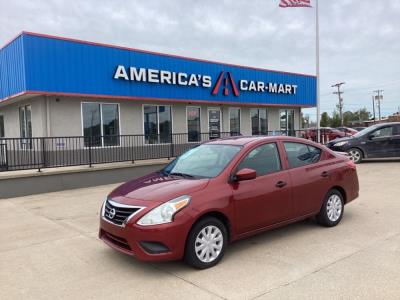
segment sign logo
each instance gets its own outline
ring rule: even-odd
[[[219,91],[222,82],[223,84],[223,95],[228,97],[229,93],[228,84],[230,84],[232,92],[233,92],[234,96],[239,96],[239,93],[235,83],[232,76],[230,72],[226,72],[222,71],[218,77],[217,81],[212,90],[211,94],[213,95],[217,95]]]
[[[294,84],[279,83],[245,79],[240,79],[237,86],[230,71],[229,72],[221,71],[213,87],[212,86],[213,78],[209,75],[194,73],[189,73],[156,69],[130,67],[126,67],[122,65],[118,65],[114,73],[113,79],[122,80],[140,83],[146,83],[168,85],[175,85],[183,87],[201,87],[207,89],[212,87],[211,95],[218,95],[220,92],[220,87],[222,86],[222,96],[228,96],[231,91],[235,97],[239,97],[239,90],[245,93],[250,92],[260,93],[281,94],[296,95],[297,91],[298,85]]]
[[[116,213],[115,209],[114,208],[110,209],[110,210],[108,214],[109,218],[112,219],[115,217]]]

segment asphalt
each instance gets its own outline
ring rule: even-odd
[[[155,263],[143,263],[111,249],[97,239],[99,211],[104,197],[115,185],[95,187],[0,200],[0,299],[192,299],[400,299],[400,161],[366,162],[358,166],[360,185],[360,197],[345,208],[345,215],[340,225],[334,228],[323,228],[308,220],[250,238],[230,245],[222,262],[214,268],[200,271],[192,269],[181,262]]]

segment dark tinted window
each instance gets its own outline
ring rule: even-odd
[[[252,135],[258,135],[267,134],[268,132],[267,114],[267,110],[265,109],[261,109],[253,108],[255,109],[250,109],[250,113],[252,129]]]
[[[393,127],[391,126],[387,127],[384,127],[374,131],[370,134],[376,138],[379,137],[388,137],[393,135]]]
[[[144,116],[144,126],[145,140],[146,144],[166,143],[170,143],[172,137],[171,110],[171,106],[158,106],[146,105],[143,110]]]
[[[275,143],[270,143],[259,146],[251,151],[241,162],[238,167],[238,171],[242,169],[247,168],[256,170],[258,176],[260,176],[279,171],[281,168],[280,160],[278,151]]]
[[[86,103],[82,103],[82,108],[83,128],[85,147],[92,146],[92,147],[111,146],[119,146],[119,136],[120,132],[119,125],[119,109],[118,104],[105,104],[84,102]]]
[[[308,145],[300,143],[288,142],[284,143],[285,150],[287,154],[289,163],[289,167],[292,168],[298,167],[314,163],[319,161],[321,154],[321,149]]]
[[[100,108],[100,104],[96,103],[82,103],[83,128],[83,131],[85,139],[85,146],[88,147],[89,145],[94,146],[101,146],[101,123]]]
[[[102,114],[103,130],[104,142],[104,146],[115,146],[119,145],[119,113],[117,104],[102,104]]]
[[[4,123],[4,118],[1,114],[0,117],[0,138],[3,138],[5,136]]]
[[[229,114],[230,122],[230,132],[234,134],[240,134],[240,109],[238,108],[230,108]]]
[[[200,112],[200,108],[198,107],[187,107],[187,118],[188,138],[188,142],[196,142],[201,140],[200,131],[201,133]]]
[[[394,128],[393,135],[400,135],[400,125],[395,125]]]

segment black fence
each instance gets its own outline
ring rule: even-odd
[[[191,148],[203,142],[214,139],[240,135],[239,133],[222,132],[218,133],[181,133],[166,135],[129,135],[107,136],[85,137],[80,136],[70,137],[57,137],[21,138],[0,138],[0,171],[9,171],[18,170],[50,168],[83,165],[88,165],[119,162],[176,157]],[[300,130],[294,131],[271,131],[259,135],[287,135],[300,137],[315,140],[316,133],[313,137],[308,131]],[[322,142],[326,142],[325,134],[321,134]]]

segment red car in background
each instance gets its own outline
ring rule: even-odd
[[[283,136],[269,137],[235,137],[207,142],[184,153],[161,170],[131,181],[119,186],[108,195],[101,208],[99,237],[112,248],[145,261],[178,260],[183,258],[187,263],[197,268],[206,268],[214,266],[221,260],[229,243],[268,230],[315,216],[320,224],[330,227],[337,225],[343,217],[344,205],[358,197],[359,187],[355,164],[347,156],[332,151],[324,146],[303,139]]]
[[[339,128],[335,128],[345,133],[346,136],[353,136],[359,132],[355,129],[347,127],[337,127]]]
[[[337,129],[332,128],[328,127],[321,127],[320,130],[320,140],[322,143],[326,143],[330,141],[339,138],[344,137],[347,135],[345,133]],[[316,141],[317,141],[317,129],[315,128],[311,128],[304,130],[302,137],[309,140]]]

